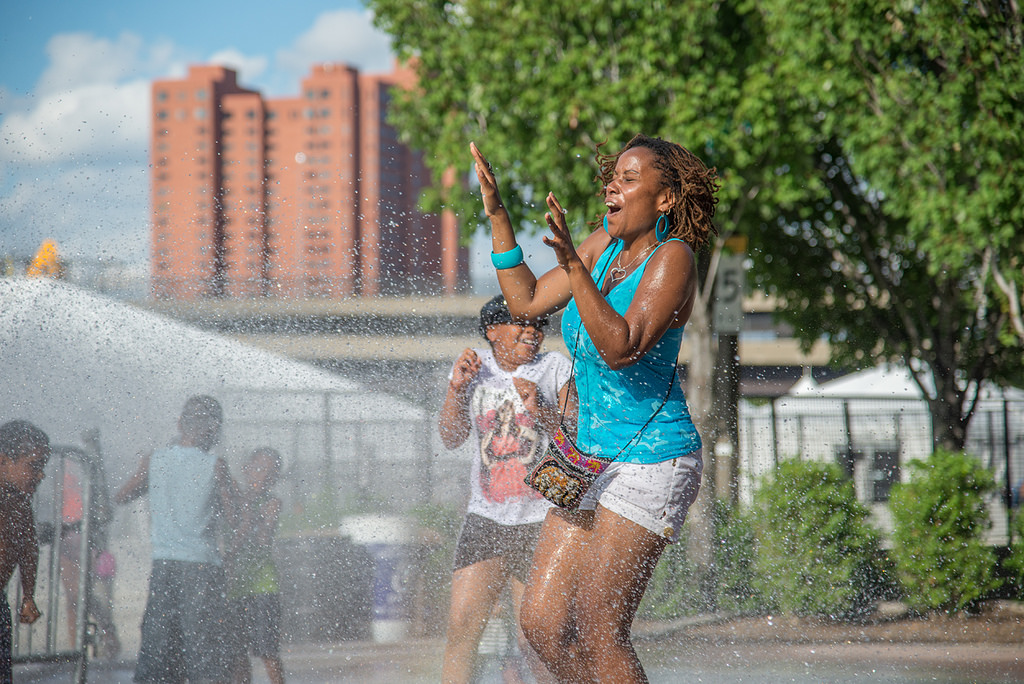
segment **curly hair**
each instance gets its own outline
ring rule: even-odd
[[[600,144],[596,157],[602,189],[612,181],[616,164],[623,153],[632,148],[644,147],[654,152],[655,166],[661,173],[664,184],[672,191],[675,202],[669,214],[670,236],[685,241],[695,250],[700,249],[718,231],[713,219],[718,201],[716,194],[719,188],[716,168],[708,169],[702,160],[685,148],[675,143],[638,133],[616,154],[600,154]]]
[[[50,447],[48,437],[43,431],[33,424],[24,420],[12,420],[0,426],[0,452],[13,460],[18,460],[37,449],[48,451]]]

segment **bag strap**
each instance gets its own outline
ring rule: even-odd
[[[610,461],[616,461],[632,443],[637,440],[665,405],[671,393],[677,375],[678,361],[673,363],[672,375],[666,393],[659,405],[639,430],[616,454]],[[574,378],[574,371],[580,334],[583,327],[582,316],[574,341],[570,370],[570,378]],[[595,282],[598,287],[613,259],[614,254],[610,254],[601,272]],[[562,405],[558,423],[564,424],[564,417],[568,401],[568,391]],[[616,238],[612,238],[614,242],[619,242]]]

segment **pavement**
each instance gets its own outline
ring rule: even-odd
[[[636,623],[632,632],[635,645],[652,684],[688,683],[723,684],[790,682],[800,684],[881,682],[885,684],[1004,684],[1024,682],[1024,603],[992,604],[982,615],[923,619],[885,619],[859,625],[767,616],[740,618],[708,614],[666,622]],[[331,643],[283,643],[282,656],[288,684],[354,683],[359,684],[418,684],[439,682],[444,643],[442,638],[407,638],[397,642],[347,641]],[[17,684],[74,684],[73,667],[65,665],[19,665],[14,669]],[[132,681],[134,659],[89,662],[88,684],[127,684]],[[515,684],[515,680],[503,678],[500,659],[482,641],[475,684]],[[268,683],[260,661],[253,660],[253,684]]]
[[[716,643],[684,638],[639,638],[636,645],[652,684],[699,682],[706,684],[791,682],[800,684],[881,682],[885,684],[1001,684],[1024,682],[1024,644],[935,643],[927,644],[887,643]],[[415,684],[440,682],[440,667],[444,644],[440,639],[412,639],[397,643],[345,642],[334,644],[288,644],[282,655],[289,684],[353,683],[362,684]],[[73,683],[72,669],[53,665],[22,665],[15,669],[15,682],[22,684]],[[129,684],[135,664],[130,660],[90,663],[86,682],[98,684]],[[496,661],[485,662],[477,684],[498,684],[502,681]],[[254,660],[254,684],[268,682],[259,662]]]

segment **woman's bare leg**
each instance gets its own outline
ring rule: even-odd
[[[585,578],[577,595],[576,616],[583,662],[586,668],[586,682],[644,683],[648,680],[630,640],[631,625],[652,573],[668,541],[644,528],[598,505],[589,546]]]
[[[521,607],[526,585],[513,577],[510,582],[516,625],[517,640],[520,652],[538,684],[555,684],[556,680],[544,665],[539,656],[527,640],[521,626]]]
[[[582,657],[577,638],[574,613],[579,569],[586,560],[594,513],[551,509],[546,517],[534,555],[534,563],[521,607],[520,623],[529,642],[549,671],[560,683],[583,682]]]
[[[443,684],[461,684],[468,683],[472,674],[477,647],[494,605],[506,583],[506,575],[501,557],[495,557],[460,569],[454,572],[442,677]]]

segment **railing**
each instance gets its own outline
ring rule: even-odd
[[[418,406],[385,394],[360,388],[351,392],[333,391],[225,391],[220,394],[224,405],[225,421],[222,442],[230,463],[239,463],[256,447],[271,446],[282,454],[285,466],[279,489],[287,511],[300,509],[321,495],[335,497],[334,503],[346,508],[360,504],[373,507],[377,513],[402,513],[433,498],[438,484],[431,446],[434,430],[431,418]]]
[[[859,499],[880,513],[883,526],[887,523],[883,509],[892,485],[900,480],[909,461],[927,458],[933,451],[932,418],[924,401],[886,397],[835,397],[784,396],[772,398],[745,397],[739,410],[741,494],[748,501],[759,478],[783,459],[797,457],[808,460],[837,461],[853,479]],[[1009,542],[1014,489],[1024,480],[1024,401],[1012,399],[981,400],[969,427],[965,451],[979,459],[995,478],[1000,490],[989,501],[994,526],[989,538]]]
[[[97,509],[103,503],[97,495],[105,487],[96,487],[101,471],[98,453],[90,453],[77,447],[54,445],[45,478],[36,494],[34,509],[36,523],[41,539],[35,600],[43,618],[32,625],[14,624],[12,639],[13,662],[17,664],[40,663],[70,663],[74,665],[74,682],[85,684],[88,665],[89,648],[94,645],[96,631],[86,608],[92,604],[92,558],[97,530]],[[79,472],[81,517],[77,526],[70,526],[65,519],[66,477],[72,469]],[[20,582],[11,582],[12,606],[20,606],[22,599]],[[62,585],[70,595],[77,596],[77,607],[62,599]],[[71,613],[74,617],[70,633],[66,639],[60,633],[60,627],[68,624]],[[78,536],[78,548],[74,550],[73,534]],[[76,553],[76,564],[66,555]]]

